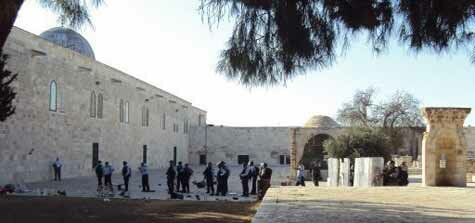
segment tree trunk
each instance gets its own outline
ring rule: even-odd
[[[16,19],[19,11],[21,7],[24,2],[24,0],[0,0],[0,49],[3,49],[4,45],[9,34],[10,33]]]

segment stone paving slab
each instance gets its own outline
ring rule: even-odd
[[[270,188],[252,223],[284,223],[301,222],[324,223],[395,223],[408,222],[453,223],[475,223],[475,188],[433,187],[410,186],[406,187],[380,187],[364,188],[342,187],[297,187],[292,186],[286,187]]]

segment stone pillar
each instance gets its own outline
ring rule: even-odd
[[[467,157],[467,145],[463,130],[464,121],[471,110],[470,108],[440,108],[428,107],[422,109],[422,113],[427,123],[427,129],[423,136],[422,155],[422,174],[423,172],[422,184],[426,186],[455,186],[466,187],[466,172],[465,165]]]
[[[339,182],[339,174],[340,166],[339,168],[340,163],[339,159],[335,158],[330,158],[327,160],[328,166],[328,171],[327,186],[333,187],[337,187]]]
[[[291,156],[290,171],[290,175],[292,179],[294,179],[296,178],[297,160],[297,142],[296,138],[297,134],[297,130],[296,128],[292,128],[291,130],[290,128],[290,139],[291,145],[290,152]]]
[[[384,166],[384,159],[381,157],[366,157],[364,158],[356,158],[355,161],[354,182],[353,185],[356,187],[363,187],[382,186],[383,182],[382,173]]]
[[[345,158],[342,160],[340,160],[339,165],[339,186],[351,186],[350,183],[350,160],[349,158]]]

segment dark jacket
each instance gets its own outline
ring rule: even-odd
[[[95,171],[96,175],[99,176],[103,176],[104,173],[102,164],[98,164],[97,166],[96,164]]]
[[[193,171],[190,167],[185,167],[183,170],[183,178],[186,179],[190,179],[191,175],[192,177]]]
[[[167,179],[171,179],[171,180],[175,179],[176,175],[176,172],[174,167],[172,166],[170,166],[167,171],[166,173],[167,175]]]
[[[206,180],[211,180],[211,181],[213,180],[214,172],[212,167],[208,167],[204,170],[203,174]]]

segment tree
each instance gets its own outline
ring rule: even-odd
[[[216,69],[231,79],[237,79],[240,83],[251,86],[280,84],[306,71],[323,69],[333,64],[338,47],[345,49],[349,46],[354,35],[366,34],[373,50],[378,53],[385,49],[391,37],[395,37],[411,49],[417,52],[423,49],[431,49],[438,53],[461,46],[472,47],[475,36],[473,22],[475,18],[475,0],[459,0],[455,1],[439,0],[284,0],[201,0],[200,14],[211,26],[219,24],[223,19],[229,19],[234,22],[234,27],[226,48],[222,52]],[[475,63],[475,48],[473,48],[473,60]]]
[[[50,9],[58,14],[58,21],[62,24],[66,24],[73,28],[77,28],[85,23],[91,24],[90,13],[90,8],[100,6],[104,0],[38,0],[41,6]],[[0,0],[0,49],[2,49],[17,17],[19,11],[25,0]]]
[[[10,84],[17,78],[17,74],[13,74],[5,68],[8,57],[2,53],[0,49],[0,122],[4,122],[7,118],[15,112],[15,108],[12,103],[14,98],[15,98],[16,94]]]
[[[398,91],[389,98],[378,103],[374,102],[375,93],[375,89],[371,87],[365,90],[358,90],[351,101],[343,104],[342,108],[337,111],[337,120],[344,125],[352,127],[379,128],[389,137],[390,142],[393,152],[403,144],[403,136],[402,127],[419,127],[423,126],[422,117],[420,113],[420,103],[415,97],[408,93],[403,91]]]
[[[326,140],[324,143],[324,148],[330,158],[347,158],[370,157],[382,157],[387,160],[390,159],[391,150],[389,137],[383,132],[376,128],[352,128],[344,134],[339,136],[335,139]]]

